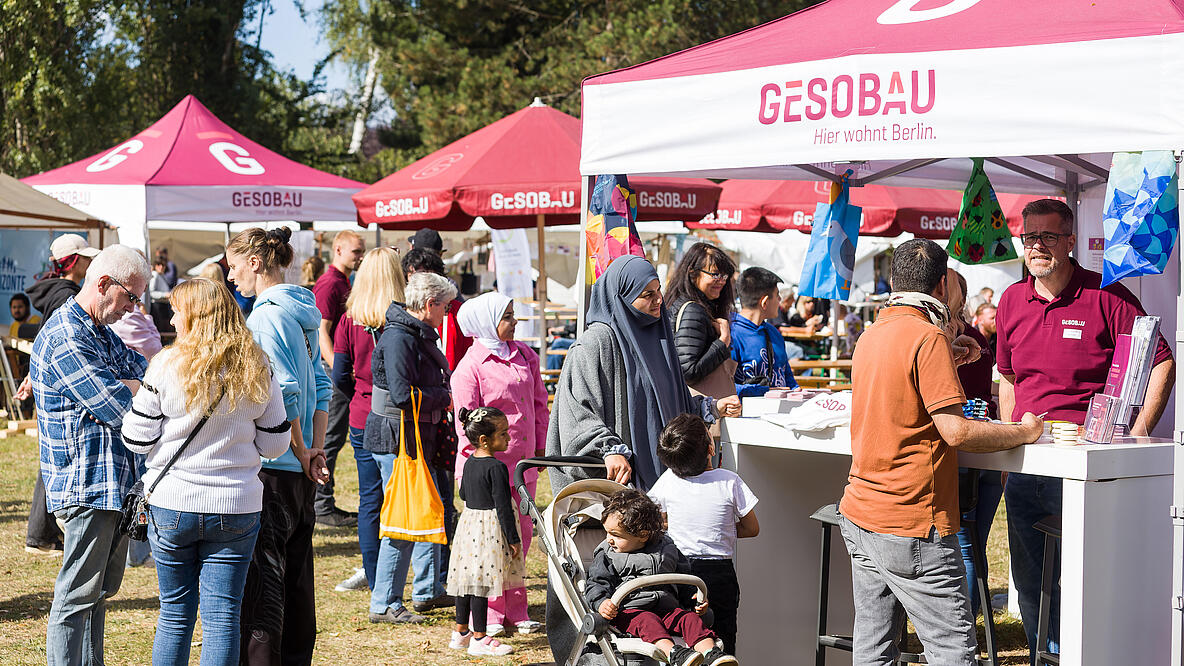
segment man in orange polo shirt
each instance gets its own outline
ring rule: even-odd
[[[961,406],[965,399],[958,378],[948,325],[946,252],[932,241],[916,238],[895,249],[892,267],[892,296],[875,323],[861,337],[853,355],[852,438],[852,467],[840,508],[842,533],[851,557],[855,614],[853,664],[891,664],[900,652],[896,643],[906,613],[913,622],[929,664],[974,666],[977,646],[963,563],[956,536],[959,526],[957,451],[986,452],[1009,449],[1038,439],[1044,422],[1027,412],[1019,425],[1002,425],[964,419]]]

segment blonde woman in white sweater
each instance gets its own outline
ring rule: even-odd
[[[260,524],[263,485],[259,477],[261,458],[276,458],[289,448],[291,437],[280,388],[271,374],[267,357],[254,340],[235,301],[225,286],[200,278],[180,284],[172,293],[177,342],[153,358],[121,431],[128,449],[148,456],[144,488],[161,479],[148,498],[150,518],[149,538],[158,573],[161,607],[153,651],[153,664],[188,664],[192,634],[199,605],[203,619],[202,666],[238,664],[240,648],[239,618],[244,587]],[[196,434],[162,478],[161,471],[196,429]]]

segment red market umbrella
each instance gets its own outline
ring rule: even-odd
[[[359,224],[378,223],[383,229],[416,229],[426,227],[442,231],[467,230],[475,217],[482,216],[490,227],[504,229],[536,226],[541,215],[546,225],[574,224],[580,222],[580,120],[546,106],[536,99],[535,103],[442,148],[353,195]],[[681,178],[630,178],[630,184],[638,193],[638,220],[697,220],[714,211],[722,188],[709,180]]]
[[[478,215],[493,229],[539,228],[539,303],[546,304],[543,226],[580,223],[580,171],[581,122],[576,118],[544,105],[537,98],[533,104],[448,145],[354,194],[358,224],[376,223],[384,229],[417,229],[426,227],[441,231],[468,230]],[[637,220],[676,221],[698,220],[714,211],[722,188],[710,180],[682,178],[629,178],[630,185],[638,193]]]
[[[830,185],[828,181],[727,180],[724,184],[717,211],[713,216],[686,225],[690,228],[781,231],[789,228],[810,233],[816,204],[828,200]],[[909,231],[919,237],[938,239],[948,238],[957,221],[962,192],[952,190],[872,185],[851,188],[851,202],[864,210],[859,235],[892,237]],[[1039,196],[998,194],[999,200],[1013,235],[1022,233],[1022,207]]]

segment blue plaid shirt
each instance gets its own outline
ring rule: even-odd
[[[30,363],[30,377],[37,409],[41,470],[45,485],[48,510],[52,512],[71,506],[80,506],[108,510],[120,510],[124,496],[139,476],[131,453],[124,447],[120,434],[123,416],[131,406],[132,392],[118,380],[142,378],[147,366],[145,358],[127,347],[108,327],[96,325],[72,296],[46,320],[35,340]]]

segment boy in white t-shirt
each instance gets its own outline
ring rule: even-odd
[[[657,448],[658,459],[668,468],[650,490],[649,495],[662,509],[668,523],[668,534],[682,553],[690,560],[693,573],[706,583],[709,603],[714,610],[715,621],[713,628],[729,654],[736,654],[736,620],[740,592],[732,560],[737,538],[758,536],[759,526],[754,509],[758,499],[737,474],[728,470],[710,468],[716,450],[705,423],[697,415],[683,414],[671,420],[660,435]]]

